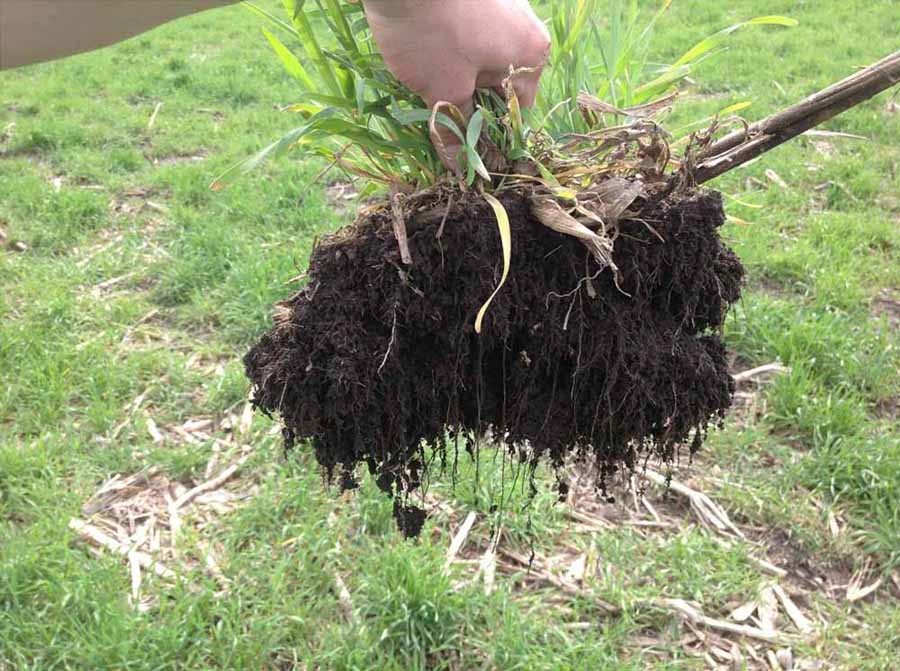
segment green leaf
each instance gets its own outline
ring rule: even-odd
[[[289,24],[269,12],[250,2],[244,2],[243,6],[250,11],[259,15],[277,25],[292,34],[296,35],[296,30]]]
[[[636,88],[633,103],[638,104],[654,98],[663,93],[669,90],[676,84],[686,78],[691,72],[691,67],[688,65],[682,65],[677,67],[673,67],[667,70],[660,76]]]
[[[737,103],[733,104],[724,108],[718,112],[718,116],[725,116],[729,115],[734,114],[750,107],[752,103],[748,101],[744,101]]]
[[[392,109],[391,114],[395,120],[404,125],[411,125],[424,122],[429,122],[432,116],[432,112],[426,109],[417,108],[417,109],[408,110]],[[445,113],[438,113],[435,118],[438,123],[452,131],[461,142],[465,143],[466,140],[457,124]]]
[[[392,106],[391,115],[398,123],[405,125],[412,125],[418,123],[428,123],[432,114],[430,110],[419,108],[408,110],[404,110]]]
[[[316,114],[322,110],[321,106],[314,103],[296,103],[286,108],[286,111],[303,115],[308,118]]]
[[[318,72],[333,95],[340,96],[344,94],[344,90],[339,83],[337,75],[325,55],[321,47],[317,36],[305,12],[301,11],[294,14],[293,22],[296,33],[308,56],[315,65]]]
[[[773,15],[759,17],[732,25],[700,41],[687,51],[674,63],[673,67],[689,64],[723,42],[726,37],[747,26],[774,25],[785,27],[796,27],[800,23],[794,19],[782,16]]]
[[[334,108],[325,108],[310,118],[306,124],[295,129],[288,133],[280,139],[259,151],[255,154],[231,167],[214,180],[210,187],[214,190],[220,190],[226,187],[241,176],[257,168],[271,158],[275,158],[284,154],[293,146],[302,140],[305,136],[318,129],[322,128],[323,124],[334,117],[337,112]]]
[[[308,130],[308,126],[302,126],[292,131],[277,141],[269,145],[252,156],[231,167],[214,180],[210,186],[213,191],[218,191],[225,188],[241,176],[255,169],[271,158],[281,155],[297,142]]]
[[[287,2],[293,3],[293,10],[288,9],[293,20],[295,19],[299,13],[303,11],[303,8],[306,0],[287,0]]]
[[[315,84],[294,54],[272,33],[268,29],[264,28],[262,30],[273,49],[285,67],[289,74],[299,81],[306,91],[315,91]]]
[[[536,164],[544,182],[549,188],[554,189],[562,188],[557,178],[548,168],[538,161]]]
[[[337,0],[323,0],[326,13],[335,26],[335,32],[341,43],[350,53],[358,53],[359,49],[353,32],[347,19],[344,8],[350,6],[349,4],[340,2]]]
[[[486,181],[491,182],[491,177],[484,164],[482,159],[473,146],[466,147],[467,161],[470,172],[469,181],[471,184],[474,180],[474,176],[472,172],[476,173]]]
[[[484,121],[483,111],[479,109],[472,116],[468,125],[466,138],[466,142],[468,146],[475,148],[479,141],[483,127]]]
[[[575,45],[582,36],[582,32],[587,21],[596,12],[596,0],[577,0],[577,7],[574,20],[568,28],[566,37],[561,50],[561,54],[567,54],[572,51]]]

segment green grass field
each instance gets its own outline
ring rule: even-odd
[[[393,526],[390,505],[369,482],[355,495],[337,496],[302,449],[284,457],[276,424],[242,413],[248,391],[239,358],[269,323],[273,303],[288,296],[316,237],[348,221],[357,205],[312,179],[324,166],[297,157],[276,163],[217,194],[207,188],[214,176],[293,126],[279,107],[296,101],[293,88],[259,31],[259,19],[238,7],[194,17],[98,53],[0,74],[0,574],[0,669],[644,669],[767,668],[766,653],[790,647],[798,669],[892,669],[900,646],[900,102],[884,94],[824,126],[866,138],[806,137],[719,181],[733,218],[724,233],[749,268],[749,287],[725,329],[738,371],[776,361],[791,369],[765,384],[742,384],[744,410],[734,415],[693,465],[683,464],[676,477],[717,501],[748,539],[727,544],[700,523],[682,496],[651,488],[640,515],[627,494],[613,506],[579,493],[580,524],[547,486],[528,507],[528,490],[500,458],[484,457],[477,482],[467,462],[454,489],[447,478],[431,483],[430,518],[420,541],[404,541]],[[654,59],[665,63],[717,28],[760,14],[786,14],[801,21],[796,29],[746,31],[700,70],[671,122],[673,129],[739,101],[753,101],[745,116],[758,119],[896,50],[900,5],[894,0],[801,3],[785,0],[718,3],[677,0],[655,36]],[[177,578],[157,577],[144,565],[137,587],[133,560],[91,550],[68,525],[107,479],[156,467],[175,493],[220,471],[243,453],[248,459],[222,492],[242,499],[217,508],[209,497],[184,506],[177,548],[163,560]],[[685,599],[719,620],[775,582],[783,586],[814,625],[804,637],[782,608],[774,644],[687,625],[658,599]],[[504,508],[493,592],[480,581],[464,584],[488,547],[501,499]],[[454,531],[471,510],[479,514],[459,561],[446,573],[443,565]],[[534,549],[551,579],[530,574],[513,559]],[[752,557],[766,557],[789,573],[781,578],[762,570]],[[735,642],[746,667],[720,656]]]

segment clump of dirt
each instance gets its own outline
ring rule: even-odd
[[[533,466],[544,460],[559,468],[572,455],[595,463],[603,484],[621,465],[632,469],[645,457],[671,461],[682,444],[698,450],[710,425],[725,416],[735,390],[718,330],[729,306],[739,298],[744,269],[735,255],[721,242],[717,230],[725,220],[720,194],[692,189],[654,202],[640,202],[620,225],[613,257],[620,274],[608,269],[598,273],[580,242],[537,223],[524,196],[509,194],[501,198],[510,216],[513,249],[510,278],[490,307],[480,336],[473,331],[476,314],[497,284],[503,264],[495,217],[478,195],[467,195],[442,217],[432,217],[419,227],[410,219],[411,266],[402,265],[389,211],[377,211],[317,245],[310,260],[308,286],[283,305],[275,327],[245,356],[246,371],[254,386],[256,407],[282,417],[286,446],[308,440],[330,477],[339,474],[343,488],[354,487],[356,465],[365,463],[381,489],[395,497],[395,516],[405,534],[417,535],[425,515],[408,502],[408,495],[421,484],[429,447],[444,463],[455,456],[460,441],[470,453],[485,432],[501,438],[512,454]]]

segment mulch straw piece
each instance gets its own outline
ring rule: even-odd
[[[70,520],[69,527],[98,554],[109,552],[123,556],[128,562],[131,578],[131,603],[144,612],[154,606],[156,599],[142,590],[144,575],[149,572],[167,581],[175,582],[199,569],[217,582],[222,593],[229,590],[228,580],[222,572],[219,558],[222,552],[203,530],[214,527],[216,520],[255,496],[258,486],[251,481],[234,478],[251,455],[245,452],[228,466],[190,487],[171,479],[155,467],[129,476],[113,475],[82,508],[83,517]],[[195,541],[188,547],[178,541],[188,528],[194,531]],[[217,466],[218,455],[214,454],[209,467]]]
[[[419,486],[432,454],[446,464],[455,464],[460,443],[472,454],[487,431],[502,438],[512,454],[533,466],[544,460],[557,468],[574,455],[596,465],[601,488],[619,467],[635,468],[647,457],[671,462],[682,444],[698,450],[710,424],[721,420],[731,403],[735,385],[728,372],[724,346],[717,333],[728,307],[739,298],[744,268],[717,235],[725,219],[720,194],[685,187],[661,197],[638,197],[618,223],[612,265],[600,271],[582,242],[538,223],[527,195],[508,192],[499,196],[509,214],[513,245],[510,278],[491,304],[480,336],[473,331],[477,313],[499,282],[503,259],[496,221],[487,203],[475,194],[456,194],[451,207],[439,191],[407,199],[408,244],[413,263],[403,264],[388,207],[364,213],[354,225],[318,243],[310,262],[307,287],[281,306],[277,322],[244,359],[258,409],[281,415],[287,445],[309,440],[320,464],[346,488],[354,487],[356,466],[364,462],[382,490],[395,497],[395,516],[404,533],[417,535],[426,515],[407,500]],[[423,210],[437,211],[437,216],[417,216]]]
[[[491,559],[500,584],[509,589],[512,598],[538,593],[540,603],[565,629],[589,632],[605,627],[603,616],[618,617],[625,611],[662,612],[681,622],[681,634],[672,638],[673,628],[644,629],[624,645],[636,655],[671,658],[673,648],[679,648],[688,656],[704,660],[708,668],[773,669],[825,669],[823,662],[795,656],[794,647],[802,644],[806,655],[822,632],[823,611],[815,606],[814,596],[820,589],[794,573],[792,565],[776,566],[757,556],[766,551],[730,520],[724,509],[702,490],[706,477],[682,481],[669,479],[651,469],[629,479],[623,496],[614,503],[596,493],[589,470],[575,463],[570,470],[570,486],[562,511],[575,522],[544,548],[522,547],[513,536],[504,534],[496,516],[481,519],[473,512],[455,509],[431,492],[426,496],[429,506],[449,532],[446,573],[455,577],[454,590],[476,587],[482,580],[488,586],[484,559]],[[634,593],[614,604],[603,599],[613,573],[626,582],[643,579],[639,571],[633,573],[619,566],[598,550],[599,535],[606,530],[628,528],[650,545],[667,545],[692,532],[729,547],[740,545],[746,553],[746,560],[760,570],[758,590],[724,608],[709,603],[702,595],[691,595],[700,603],[665,594],[649,597]],[[584,621],[572,621],[572,600],[588,603],[601,618]],[[688,499],[690,506],[673,505],[673,499]],[[694,470],[705,472],[703,464]]]

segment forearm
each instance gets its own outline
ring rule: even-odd
[[[170,20],[208,9],[235,3],[240,0],[0,0],[0,70],[58,58],[103,47],[142,33]]]

